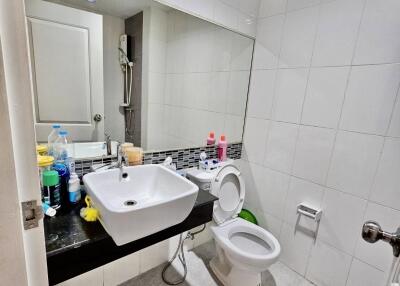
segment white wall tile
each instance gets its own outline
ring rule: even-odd
[[[245,1],[238,1],[238,6],[239,10],[243,12],[248,15],[254,16],[255,18],[258,14],[258,12],[260,5],[260,0],[249,0]]]
[[[258,17],[262,18],[284,13],[286,10],[287,0],[261,0],[260,3],[260,8],[259,12]]]
[[[248,102],[247,112],[247,116],[268,119],[272,118],[271,117],[272,108],[274,96],[274,88],[275,84],[276,70],[253,70],[251,77],[251,81],[249,97]]]
[[[228,33],[225,28],[217,28],[214,32],[214,53],[212,63],[212,71],[230,71],[231,53],[231,49],[226,49],[232,45],[232,33]]]
[[[230,76],[228,87],[228,92],[227,113],[237,115],[245,115],[246,104],[245,103],[247,98],[248,84],[250,73],[249,71],[231,71]]]
[[[249,71],[250,69],[252,57],[253,49],[253,41],[249,40],[248,38],[238,34],[232,32],[231,58],[230,70],[237,71]]]
[[[265,181],[265,177],[264,172],[265,168],[260,165],[255,164],[247,162],[243,160],[240,160],[240,167],[241,172],[243,172],[245,180],[246,188],[245,203],[251,207],[251,209],[257,209],[261,211],[261,204],[264,202],[261,202],[260,197],[259,190],[261,190],[265,187],[264,183]]]
[[[308,73],[308,69],[302,68],[297,69],[279,69],[277,75],[275,93],[273,111],[273,117],[275,120],[295,123],[299,123],[301,116],[302,107],[305,94]]]
[[[315,35],[317,26],[319,7],[312,7],[289,13],[287,15],[284,28],[279,66],[282,67],[307,67],[310,65],[312,54]]]
[[[396,64],[394,65],[385,65],[361,66],[353,67],[350,76],[348,89],[346,93],[345,103],[343,107],[342,118],[340,126],[342,129],[384,135],[388,127],[391,113],[400,81],[400,65]]]
[[[366,286],[383,286],[385,277],[383,272],[371,266],[356,259],[353,259],[351,266],[349,275],[348,280],[346,286],[359,286],[361,285]]]
[[[322,4],[320,18],[312,62],[312,66],[339,66],[351,64],[353,53],[357,38],[357,34],[361,18],[365,0],[339,0]]]
[[[186,0],[182,2],[186,2],[188,6],[187,8],[191,11],[206,18],[212,18],[213,16],[214,0],[205,0],[200,2],[195,0]]]
[[[138,253],[139,257],[140,273],[143,273],[167,261],[170,253],[168,240],[164,240],[164,241],[158,243],[141,250]]]
[[[269,126],[269,121],[260,119],[252,118],[248,117],[245,124],[244,143],[243,152],[244,150],[244,157],[248,159],[251,162],[258,163],[262,163],[265,152],[265,148],[267,137],[268,130]]]
[[[296,224],[298,217],[297,211],[297,207],[300,203],[304,203],[310,207],[321,208],[322,201],[325,191],[323,187],[319,185],[300,179],[291,176],[290,184],[285,208],[285,214],[284,218],[285,222],[293,226]],[[306,228],[310,230],[316,230],[316,225],[315,221],[302,215],[299,221],[299,225]]]
[[[239,15],[237,10],[226,4],[221,1],[215,1],[214,8],[214,17],[213,17],[215,21],[223,25],[233,29],[237,29],[238,27],[238,19]]]
[[[193,247],[196,247],[211,240],[212,240],[212,233],[210,227],[212,223],[213,222],[210,222],[206,224],[206,228],[201,232],[195,235],[195,237],[193,241],[192,240]],[[191,249],[190,246],[191,240],[187,240],[186,239],[185,244],[187,243],[187,249]],[[176,241],[176,242],[171,248],[174,252],[175,247],[177,247],[178,243],[178,241]],[[192,232],[195,232],[200,230],[201,228],[201,226],[192,230]]]
[[[243,13],[239,13],[238,15],[238,19],[237,30],[242,33],[249,35],[255,35],[256,33],[257,25],[257,21],[255,17]]]
[[[387,0],[383,1],[379,0],[367,0],[363,18],[361,24],[359,38],[355,55],[354,64],[365,64],[388,63],[400,62],[400,39],[398,36],[400,32],[400,19],[398,16],[400,12],[400,3],[396,0]]]
[[[259,19],[257,26],[257,30],[253,65],[253,69],[267,69],[276,68],[278,65],[279,56],[280,52],[283,27],[285,19],[285,15],[279,15],[271,17],[264,19]]]
[[[348,255],[322,242],[318,241],[317,242],[311,253],[310,261],[308,267],[307,271],[306,278],[310,280],[314,283],[318,285],[329,286],[345,286],[351,263],[351,256]]]
[[[370,198],[371,200],[396,209],[400,209],[400,198],[399,194],[400,178],[400,139],[386,138],[385,142],[382,157],[378,169],[373,188],[371,194]]]
[[[279,240],[281,228],[282,226],[282,220],[268,213],[263,212],[257,209],[254,209],[254,210],[250,208],[251,211],[254,212],[258,222],[261,227],[269,231],[273,236]]]
[[[134,253],[117,260],[103,266],[104,272],[104,286],[111,286],[118,285],[138,275],[139,273],[139,253]]]
[[[360,235],[360,230],[363,223],[364,212],[367,205],[367,201],[332,189],[326,189],[324,199],[322,205],[323,214],[321,219],[319,232],[317,238],[332,245],[340,250],[352,255],[354,251],[357,242]]]
[[[104,268],[100,267],[95,269],[75,277],[58,284],[56,285],[61,286],[79,286],[83,285],[92,286],[103,286],[103,269]]]
[[[228,89],[230,73],[228,72],[213,72],[210,78],[211,84],[210,92],[205,94],[200,95],[205,98],[206,98],[207,102],[207,110],[212,111],[224,113],[226,112],[226,105],[228,93]]]
[[[400,99],[399,92],[397,96],[397,101],[394,109],[390,125],[387,136],[391,136],[396,137],[400,137]]]
[[[290,173],[293,161],[297,136],[298,132],[298,126],[294,124],[279,122],[271,122],[270,127],[266,148],[266,152],[264,161],[264,165],[269,167],[286,173]]]
[[[379,159],[384,140],[382,136],[368,135],[344,131],[340,131],[337,135],[330,170],[328,176],[327,185],[331,187],[354,195],[363,198],[368,198],[378,164]]]
[[[244,118],[243,116],[231,115],[227,114],[225,115],[224,124],[224,132],[227,138],[230,142],[238,142],[242,141],[242,139],[244,128]]]
[[[313,238],[306,235],[300,231],[296,231],[294,227],[284,223],[282,227],[280,238],[281,248],[281,255],[280,260],[285,264],[300,274],[305,275],[307,264],[307,262],[313,242]]]
[[[164,102],[164,96],[163,98],[164,93],[165,75],[164,73],[160,73],[150,72],[149,75],[149,80],[151,83],[151,85],[149,85],[148,94],[148,102],[151,103],[163,104]]]
[[[314,127],[302,126],[300,128],[298,141],[297,143],[293,169],[293,174],[297,176],[320,184],[324,183],[327,173],[334,140],[335,132],[334,130]]]
[[[355,251],[355,255],[358,259],[367,263],[383,271],[388,271],[390,268],[393,259],[392,248],[390,245],[382,241],[377,242],[373,244],[365,242],[359,235],[357,246]],[[383,229],[392,232],[398,228],[400,219],[400,212],[393,209],[389,208],[370,202],[367,207],[366,213],[363,221],[373,220],[379,222],[379,223]],[[361,225],[360,228],[361,231]]]
[[[311,69],[308,84],[307,93],[304,104],[301,123],[310,125],[333,128],[337,127],[343,102],[347,80],[350,68],[348,67],[331,67],[327,68],[315,68]]]
[[[285,202],[287,195],[289,184],[290,176],[273,170],[266,168],[264,170],[264,179],[263,183],[257,190],[259,199],[261,203],[259,208],[263,211],[271,214],[276,217],[283,217]]]
[[[320,0],[288,0],[287,6],[287,10],[290,11],[301,9],[308,7],[314,6],[320,3],[322,1]]]

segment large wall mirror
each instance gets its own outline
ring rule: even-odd
[[[46,142],[54,124],[59,123],[68,133],[69,139],[77,145],[75,157],[90,157],[102,155],[106,133],[112,141],[131,142],[145,150],[161,150],[192,147],[205,145],[208,132],[213,131],[217,136],[224,134],[229,142],[242,142],[254,40],[248,37],[160,4],[151,0],[128,1],[120,0],[56,0],[50,1],[26,0],[26,9],[33,83],[35,123],[37,142]]]

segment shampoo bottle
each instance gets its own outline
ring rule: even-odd
[[[227,143],[225,135],[221,135],[220,139],[218,143],[218,149],[217,147],[218,153],[218,160],[221,161],[225,161],[227,158]]]
[[[215,145],[215,136],[214,132],[210,132],[208,137],[207,140],[207,145]]]

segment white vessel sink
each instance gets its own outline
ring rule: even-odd
[[[118,168],[97,173],[89,173],[83,177],[87,192],[91,198],[94,206],[100,213],[100,222],[118,246],[141,238],[182,222],[190,213],[197,197],[198,189],[196,185],[172,171],[160,165],[141,165],[143,166],[124,167],[123,172],[129,174],[127,178],[123,179]]]

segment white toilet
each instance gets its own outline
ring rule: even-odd
[[[233,165],[233,161],[228,161],[218,168],[210,172],[195,170],[188,172],[188,178],[198,185],[200,189],[206,190],[220,199],[214,203],[214,208],[213,217],[215,225],[211,227],[212,233],[216,243],[217,255],[210,261],[210,266],[217,278],[226,286],[261,286],[261,272],[265,271],[270,265],[277,261],[281,250],[278,240],[270,233],[266,230],[258,226],[238,217],[243,205],[245,193],[245,187],[243,178],[238,168]]]

